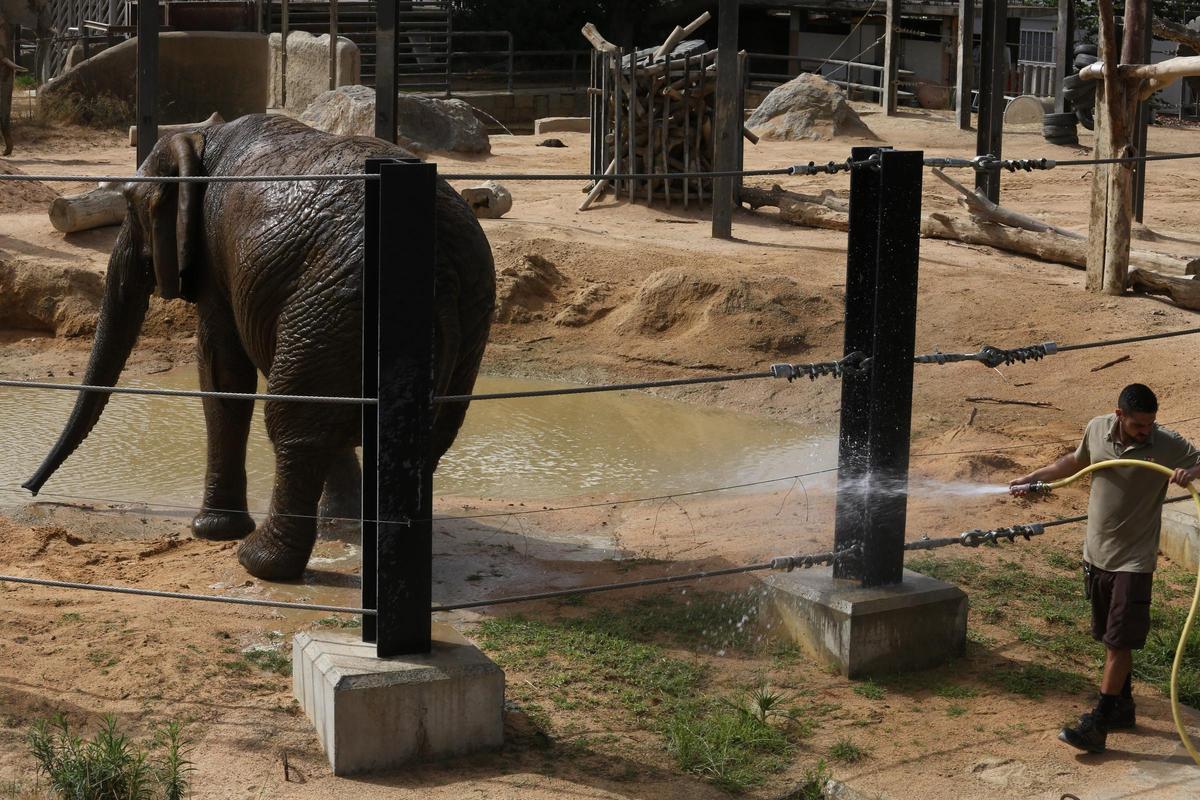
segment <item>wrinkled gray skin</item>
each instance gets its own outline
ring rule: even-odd
[[[15,26],[20,26],[36,30],[40,39],[46,37],[50,31],[47,0],[0,0],[0,54],[13,59]],[[13,149],[13,141],[11,131],[12,100],[15,81],[15,71],[5,63],[0,63],[0,136],[5,144],[1,155],[9,156]]]
[[[153,290],[168,298],[177,294],[197,304],[199,373],[203,390],[254,393],[258,372],[265,374],[269,393],[308,395],[356,395],[360,392],[363,246],[363,182],[173,184],[129,184],[125,189],[130,209],[111,256],[97,332],[84,383],[113,386],[136,340]],[[208,451],[203,510],[192,522],[196,537],[219,540],[244,538],[237,554],[249,573],[269,580],[301,577],[316,539],[316,516],[360,516],[359,471],[353,448],[361,442],[359,406],[266,402],[264,419],[277,459],[270,515],[258,530],[246,510],[245,452],[253,402],[204,398]],[[407,156],[403,149],[374,138],[330,136],[282,116],[255,115],[159,141],[140,171],[147,175],[361,173],[367,156]],[[495,297],[494,267],[489,245],[471,210],[444,180],[437,188],[436,332],[436,394],[466,394],[472,390],[487,339]],[[97,422],[109,395],[82,393],[58,443],[25,487],[36,493]],[[437,406],[432,454],[439,460],[453,442],[466,411],[466,403]],[[421,269],[426,265],[398,263],[396,269]]]

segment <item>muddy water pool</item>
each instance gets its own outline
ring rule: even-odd
[[[630,392],[625,393],[475,402],[453,449],[445,456],[435,478],[435,494],[519,499],[591,496],[611,497],[662,494],[761,480],[826,468],[836,462],[836,440],[833,433]],[[53,500],[64,496],[185,506],[199,504],[204,474],[204,423],[200,400],[115,395],[89,438],[44,487],[43,496]],[[0,390],[0,504],[16,504],[29,494],[19,489],[57,439],[76,395],[64,391]],[[262,424],[262,403],[257,404],[248,457],[251,510],[267,508],[273,472],[273,455]],[[180,369],[124,382],[136,386],[196,388],[195,369]],[[487,377],[481,379],[476,392],[524,391],[548,386],[535,381]]]

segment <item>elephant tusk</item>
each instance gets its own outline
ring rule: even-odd
[[[0,63],[16,72],[27,72],[27,69],[14,62],[10,58],[6,57],[0,57]]]

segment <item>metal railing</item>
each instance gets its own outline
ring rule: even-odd
[[[832,83],[845,89],[862,91],[878,96],[882,90],[879,85],[863,82],[862,75],[856,75],[850,70],[859,70],[878,75],[882,73],[883,66],[854,60],[828,59],[801,57],[784,54],[750,52],[746,54],[752,65],[748,76],[752,81],[782,84],[793,79],[803,72],[817,73]],[[785,73],[754,71],[753,64],[755,60],[789,62]],[[913,70],[897,69],[897,75],[901,78],[910,78],[914,76]],[[912,97],[914,93],[900,89],[896,94],[900,97]],[[821,74],[821,66],[832,65],[838,68]],[[839,73],[844,77],[838,78]]]

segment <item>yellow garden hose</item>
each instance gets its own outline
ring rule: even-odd
[[[1200,766],[1200,754],[1193,745],[1183,723],[1179,709],[1177,680],[1186,642],[1192,627],[1200,601],[1200,573],[1198,575],[1190,609],[1186,619],[1173,662],[1170,679],[1170,689],[1171,709],[1176,728],[1184,746],[1198,766]],[[1162,473],[1169,477],[1174,475],[1175,470],[1156,463],[1133,459],[1114,459],[1095,463],[1088,466],[1071,476],[1057,481],[1051,482],[1030,484],[1030,490],[1052,490],[1068,485],[1093,472],[1102,469],[1121,466],[1134,466],[1152,469]],[[1187,487],[1196,505],[1198,517],[1200,519],[1200,495],[1190,483]]]

